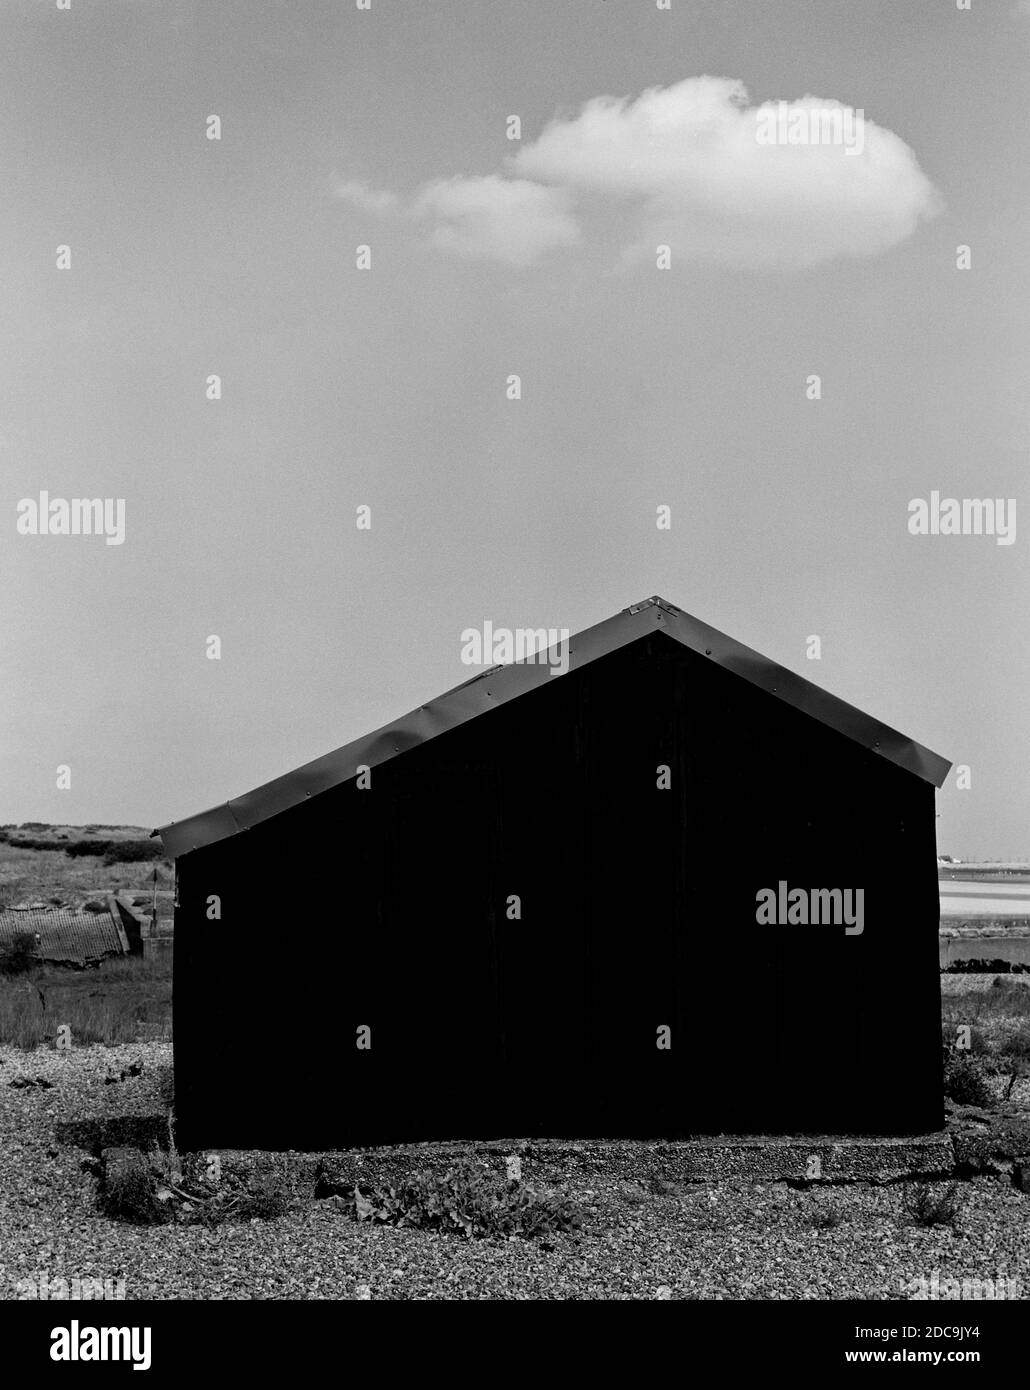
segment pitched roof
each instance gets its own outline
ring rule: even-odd
[[[159,828],[166,851],[174,858],[240,832],[355,776],[358,765],[373,766],[551,680],[548,666],[534,662],[517,662],[489,669],[387,725],[223,805]],[[661,632],[890,761],[939,787],[952,764],[886,725],[654,595],[569,639],[569,670],[576,669],[656,630]]]
[[[46,961],[82,965],[110,954],[125,954],[128,950],[128,942],[109,895],[107,909],[100,913],[65,909],[41,910],[9,910],[0,912],[0,949],[8,945],[16,935],[27,932],[38,936],[37,956]]]

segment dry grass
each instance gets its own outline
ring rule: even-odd
[[[968,1025],[988,1032],[1001,1030],[1013,1025],[1030,1025],[1030,986],[1019,978],[998,975],[989,989],[967,989],[945,994],[942,999],[942,1017],[945,1025],[957,1026]]]
[[[170,920],[174,885],[174,873],[171,865],[160,857],[159,841],[155,840],[155,860],[104,865],[101,856],[71,857],[64,853],[62,843],[94,839],[140,839],[149,835],[149,831],[135,827],[93,827],[53,826],[42,829],[2,828],[2,833],[15,838],[24,837],[53,840],[54,849],[21,848],[0,837],[0,911],[17,903],[37,901],[77,905],[110,891],[124,891],[150,899],[154,889],[154,872],[157,868],[159,921]]]
[[[147,961],[136,957],[107,960],[93,969],[76,970],[46,967],[12,979],[0,979],[0,1041],[29,1051],[41,1043],[54,1040],[60,1025],[70,1026],[73,1047],[94,1043],[110,1045],[141,1040],[168,1041],[172,1035],[172,993],[171,966],[167,960]]]
[[[1030,1076],[1030,987],[1023,977],[998,975],[989,988],[970,989],[945,994],[942,999],[943,1038],[947,1044],[954,1044],[960,1027],[970,1027],[970,1052],[980,1065],[1004,1079],[1002,1098],[1008,1099],[1025,1077]]]

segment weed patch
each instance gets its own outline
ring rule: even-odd
[[[995,1104],[995,1096],[989,1080],[989,1069],[984,1057],[949,1047],[945,1052],[944,1067],[944,1094],[956,1104],[987,1108]]]
[[[582,1224],[583,1212],[574,1197],[555,1190],[538,1190],[496,1173],[486,1165],[465,1160],[440,1171],[422,1171],[396,1187],[373,1187],[362,1184],[330,1186],[320,1180],[315,1196],[334,1198],[336,1205],[354,1219],[401,1227],[434,1230],[467,1238],[532,1239],[574,1230]]]
[[[958,1184],[952,1183],[938,1195],[929,1183],[917,1183],[909,1186],[904,1196],[904,1209],[911,1222],[924,1227],[955,1226],[962,1207]]]

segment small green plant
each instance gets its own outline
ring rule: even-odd
[[[953,1182],[941,1193],[935,1193],[931,1184],[923,1182],[912,1184],[907,1188],[904,1199],[905,1212],[914,1223],[924,1227],[949,1226],[954,1227],[962,1208],[958,1184]]]
[[[318,1196],[335,1196],[338,1205],[354,1219],[402,1227],[436,1230],[469,1238],[478,1237],[535,1239],[578,1228],[584,1219],[579,1204],[570,1195],[555,1191],[533,1189],[516,1180],[510,1181],[484,1164],[463,1160],[443,1171],[422,1171],[400,1186],[380,1188],[359,1184],[328,1187],[320,1183]]]

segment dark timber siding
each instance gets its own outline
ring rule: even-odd
[[[315,1148],[434,1138],[592,1135],[666,1137],[726,1132],[915,1133],[942,1125],[937,882],[933,785],[656,631],[374,767],[370,791],[349,782],[178,860],[175,968],[176,1108],[185,1147]],[[865,889],[865,933],[849,938],[839,926],[757,926],[755,893],[783,879],[792,887]],[[355,1049],[357,1026],[371,1026],[372,1051]],[[655,788],[659,764],[672,767],[672,790]],[[656,1049],[658,1026],[672,1027],[672,1051]],[[506,919],[508,895],[521,897],[522,921]],[[207,896],[221,897],[221,921],[206,919]]]

